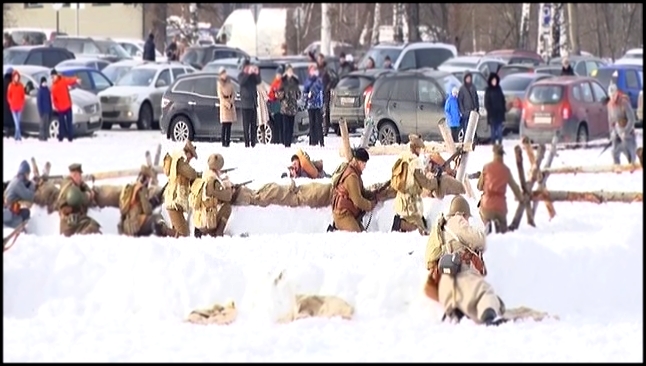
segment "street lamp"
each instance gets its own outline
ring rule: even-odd
[[[63,3],[54,3],[53,5],[52,3],[52,8],[55,10],[56,14],[56,33],[58,34],[60,31],[60,21],[59,12],[62,8],[63,7]]]

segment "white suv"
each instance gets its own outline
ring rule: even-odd
[[[391,60],[394,69],[399,71],[404,70],[427,68],[437,68],[444,62],[449,59],[457,56],[457,48],[453,45],[444,43],[426,42],[416,42],[408,44],[382,44],[372,47],[363,57],[359,64],[360,69],[366,67],[368,58],[372,58],[375,62],[377,68],[382,68],[385,57],[388,56]]]

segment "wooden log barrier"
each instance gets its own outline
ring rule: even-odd
[[[632,173],[636,171],[642,171],[642,166],[633,164],[625,164],[623,165],[613,165],[591,166],[566,166],[562,167],[546,168],[542,169],[543,174],[565,174],[608,173],[620,173],[627,172]]]
[[[532,198],[534,199],[555,202],[563,201],[578,202],[588,202],[602,204],[600,203],[613,202],[629,203],[638,202],[643,202],[643,192],[628,192],[606,191],[575,192],[573,191],[552,191],[542,190],[532,192]]]
[[[590,141],[586,142],[561,142],[556,145],[557,150],[565,150],[584,149],[588,149],[604,147],[608,144],[608,141]],[[536,148],[541,144],[535,144],[535,143],[531,145]]]
[[[347,162],[351,161],[353,157],[351,148],[349,140],[349,133],[347,125],[347,121],[344,119],[339,119],[339,128],[341,136],[342,142],[340,150],[340,156],[344,158]]]
[[[549,173],[544,172],[545,170],[550,168],[553,162],[557,152],[557,144],[560,138],[560,134],[558,132],[554,134],[551,144],[549,152],[545,159],[545,163],[543,167],[540,171],[537,179],[538,185],[537,189],[542,191],[546,190],[546,182],[549,177]],[[551,201],[545,200],[544,199],[544,203],[548,212],[550,219],[551,219],[557,214]],[[538,200],[533,200],[532,205],[532,213],[535,218],[538,207]]]
[[[524,170],[523,161],[522,150],[520,146],[515,146],[514,150],[519,179],[519,183],[523,196],[523,200],[520,200],[512,221],[509,226],[509,230],[513,231],[518,228],[524,212],[526,213],[527,221],[530,226],[535,227],[534,216],[531,209],[529,197],[532,188],[536,180],[536,176],[530,173],[530,182],[527,181]],[[534,155],[533,150],[526,141],[523,141],[523,145],[529,152],[528,154],[530,162],[534,167],[537,163],[538,158]],[[532,172],[538,170],[533,168]],[[542,156],[538,157],[542,160]]]

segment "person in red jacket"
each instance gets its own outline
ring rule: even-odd
[[[51,94],[52,98],[52,104],[54,111],[59,115],[59,127],[58,140],[62,142],[66,137],[70,143],[73,139],[74,130],[73,129],[73,123],[72,102],[69,90],[70,87],[76,84],[80,84],[80,79],[76,78],[68,78],[60,75],[54,68],[51,72],[52,80]]]
[[[270,86],[270,89],[268,95],[268,102],[270,114],[270,121],[272,125],[272,139],[271,143],[276,144],[283,144],[283,125],[282,116],[280,113],[280,101],[277,97],[277,94],[281,86],[284,69],[282,65],[277,68],[275,77]]]
[[[20,80],[20,75],[17,70],[13,70],[12,75],[12,80],[7,89],[7,100],[13,118],[15,130],[14,137],[16,141],[21,141],[21,129],[20,125],[22,112],[25,104],[25,87]]]

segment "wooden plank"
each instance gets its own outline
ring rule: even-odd
[[[544,173],[544,170],[550,168],[553,162],[557,152],[557,144],[560,138],[560,133],[556,132],[553,137],[548,155],[546,156],[545,163],[543,167],[540,171],[537,181],[538,181],[538,190],[546,190],[546,182],[549,177],[549,173]],[[556,214],[554,207],[551,201],[544,201],[547,210],[550,218],[551,220]],[[538,207],[538,200],[533,200],[532,205],[532,212],[535,218]]]
[[[465,145],[473,146],[475,135],[477,128],[479,117],[479,113],[472,111],[470,114],[468,123],[465,134],[464,141]],[[461,182],[464,180],[466,173],[468,162],[469,155],[469,151],[465,151],[462,155],[458,166],[456,166],[456,179]]]
[[[33,157],[31,157],[30,162],[31,162],[31,166],[32,176],[37,177],[41,176],[40,175],[40,173],[38,165],[35,158]]]
[[[625,164],[623,165],[610,165],[588,166],[569,166],[550,168],[546,168],[542,169],[543,174],[585,174],[608,173],[617,173],[628,172],[632,173],[636,171],[642,171],[642,166],[633,164]]]
[[[526,137],[521,140],[521,143],[522,147],[526,154],[528,158],[530,168],[530,172],[526,175],[530,178],[532,174],[531,169],[534,169],[536,166],[536,156],[534,152],[534,148],[531,145],[530,140]]]
[[[448,153],[453,154],[456,150],[457,146],[452,137],[450,129],[447,124],[445,118],[441,118],[438,122],[438,127],[441,135],[443,139],[444,145]]]
[[[160,166],[161,162],[162,152],[162,148],[161,144],[158,144],[157,147],[154,157],[153,163],[152,166]]]
[[[579,192],[569,191],[556,191],[538,190],[533,192],[532,193],[532,198],[541,200],[558,201],[581,202],[601,203],[612,202],[630,203],[637,202],[643,202],[643,192],[624,192],[602,191]]]
[[[48,162],[46,162],[42,173],[43,175],[41,176],[45,177],[48,177],[50,173],[51,169],[51,164],[48,160]]]
[[[559,150],[586,149],[605,147],[609,142],[607,141],[590,141],[586,142],[562,142],[557,144],[556,148]],[[537,148],[540,144],[532,144],[533,148]]]
[[[154,167],[153,162],[152,155],[151,157],[150,151],[146,151],[145,154],[146,161],[146,165],[150,168]],[[151,180],[150,184],[154,186],[156,186],[158,183],[157,175],[154,175]]]
[[[342,118],[339,121],[339,127],[342,139],[342,143],[340,152],[340,156],[345,158],[348,162],[353,158],[351,147],[349,140],[349,133],[347,125],[347,121]]]
[[[465,176],[463,183],[466,193],[466,195],[470,198],[474,199],[476,198],[473,188],[469,179],[469,176]]]
[[[103,180],[112,179],[116,179],[129,177],[133,177],[138,175],[141,169],[125,169],[123,170],[110,171],[87,174],[83,175],[83,179],[87,181]],[[55,175],[48,177],[48,181],[55,183],[59,183],[68,175]],[[154,171],[158,174],[162,174],[162,167],[153,167]]]
[[[527,217],[527,221],[530,226],[535,227],[534,217],[529,204],[529,200],[523,200],[529,198],[531,190],[530,189],[525,175],[522,152],[522,147],[518,145],[514,147],[514,151],[519,179],[519,185],[521,189],[523,197],[520,200],[511,224],[509,226],[509,230],[514,230],[518,228],[524,211]],[[536,157],[532,155],[532,160],[536,161]],[[534,151],[530,146],[530,150]]]

